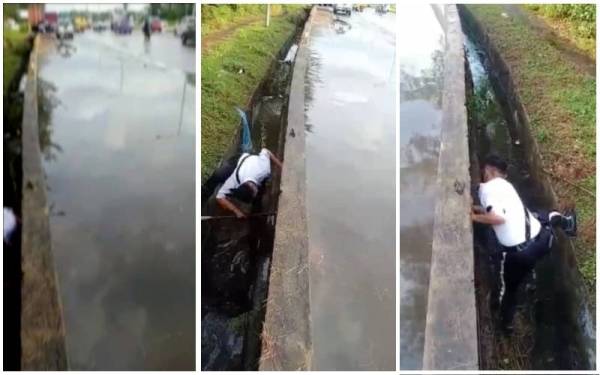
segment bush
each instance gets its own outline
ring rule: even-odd
[[[569,20],[576,24],[574,29],[577,34],[578,35],[585,38],[595,38],[596,8],[595,4],[557,4],[539,5],[530,5],[529,8],[551,18]]]

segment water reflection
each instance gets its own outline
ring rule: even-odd
[[[394,64],[395,46],[395,15],[378,16],[370,10],[337,20],[328,11],[320,9],[315,16],[309,47],[310,59],[306,80],[306,125],[307,212],[308,216],[312,334],[314,350],[312,361],[314,370],[394,369],[395,365],[395,211],[395,102],[396,76],[388,72]]]
[[[44,164],[49,189],[48,198],[52,213],[50,221],[53,245],[65,317],[68,353],[73,369],[134,370],[195,369],[195,192],[194,183],[195,106],[194,73],[186,73],[185,67],[194,66],[194,53],[182,53],[178,38],[163,36],[160,49],[153,48],[147,60],[140,58],[144,53],[139,34],[116,39],[112,34],[76,34],[73,52],[68,59],[63,58],[51,40],[44,40],[40,58],[42,143],[46,156]],[[122,43],[130,43],[131,48],[114,48]]]
[[[443,16],[439,7],[426,5],[401,5],[398,10],[400,25],[400,116],[400,274],[401,281],[400,304],[400,360],[402,369],[421,369],[424,337],[432,237],[433,217],[436,196],[436,184],[439,148],[439,135],[441,123],[441,111],[443,88],[443,67],[444,33],[438,17]]]

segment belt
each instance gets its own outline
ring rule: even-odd
[[[522,251],[535,242],[539,239],[541,234],[544,229],[542,226],[539,233],[536,236],[517,245],[509,247],[506,246],[504,247],[507,252],[520,252]]]

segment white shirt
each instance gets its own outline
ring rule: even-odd
[[[500,243],[505,246],[510,247],[526,242],[525,218],[524,206],[518,194],[512,184],[502,178],[498,177],[480,185],[479,192],[480,203],[487,212],[491,211],[505,220],[504,224],[492,226]],[[541,231],[541,223],[527,210],[530,220],[530,235],[533,239]]]
[[[253,182],[259,187],[265,179],[269,177],[271,173],[270,158],[269,151],[264,147],[258,155],[251,155],[245,152],[238,160],[237,165],[234,171],[224,183],[217,193],[216,198],[223,198],[230,194],[242,184],[249,181]],[[239,184],[235,174],[239,175]]]

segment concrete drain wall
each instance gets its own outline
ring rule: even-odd
[[[45,178],[42,163],[39,138],[38,107],[38,70],[37,63],[39,43],[39,36],[37,36],[31,53],[24,96],[24,104],[22,128],[23,163],[22,232],[22,258],[21,262],[22,272],[21,299],[22,303],[21,318],[21,343],[22,347],[21,370],[66,370],[68,366],[62,304],[60,299],[58,282],[52,253]]]
[[[437,183],[439,189],[435,212],[430,276],[423,362],[423,370],[478,370],[477,322],[474,280],[474,261],[471,219],[468,214],[471,209],[468,134],[465,87],[463,36],[457,8],[453,5],[445,5],[442,24],[446,35],[446,48],[444,56],[444,79],[443,110]]]
[[[283,169],[281,179],[279,204],[266,309],[266,315],[262,335],[262,350],[259,370],[310,370],[312,349],[310,329],[308,246],[305,193],[305,125],[304,108],[305,88],[304,84],[308,58],[307,44],[315,8],[313,8],[303,30],[293,72],[289,100]]]

